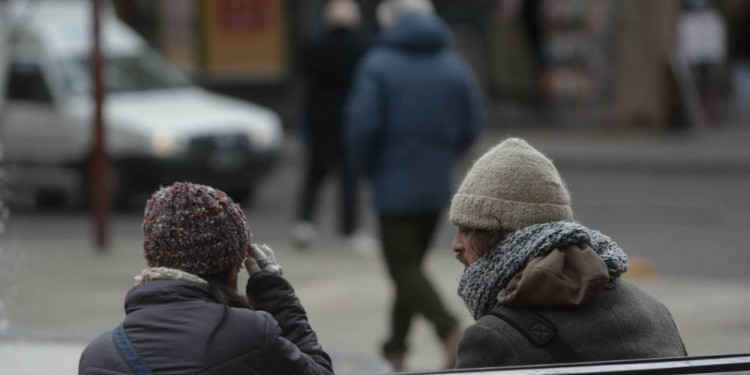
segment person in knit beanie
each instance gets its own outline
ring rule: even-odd
[[[453,198],[450,210],[450,220],[458,228],[451,249],[465,268],[457,290],[476,322],[465,330],[458,345],[457,367],[464,368],[685,356],[686,351],[671,315],[666,307],[620,277],[628,268],[628,256],[610,237],[574,221],[570,195],[562,178],[551,160],[522,139],[508,138],[479,158],[469,170]]]
[[[91,342],[83,352],[79,364],[79,374],[120,373],[174,373],[175,369],[181,369],[178,373],[257,374],[302,374],[333,375],[331,359],[320,345],[303,308],[292,287],[285,279],[270,247],[253,243],[246,218],[240,206],[233,202],[224,192],[206,185],[179,182],[157,190],[146,204],[143,225],[144,238],[143,249],[148,267],[135,277],[136,286],[129,291],[125,300],[125,319],[119,326]],[[247,270],[248,278],[244,296],[238,293],[238,274],[243,267]]]
[[[147,202],[143,222],[145,256],[149,267],[165,267],[177,269],[197,275],[209,275],[225,271],[242,263],[248,255],[247,248],[250,238],[248,226],[243,211],[225,193],[207,186],[187,183],[176,183],[169,187],[158,190]]]
[[[569,220],[573,218],[569,194],[557,170],[551,161],[523,140],[514,138],[510,138],[483,155],[471,168],[453,198],[450,213],[451,223],[487,230],[502,230],[511,231],[535,224],[553,221]]]

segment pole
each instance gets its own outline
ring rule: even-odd
[[[109,190],[107,185],[108,165],[108,160],[106,152],[104,132],[105,132],[103,109],[105,95],[102,76],[101,25],[101,0],[92,0],[93,37],[92,44],[92,54],[91,58],[94,105],[95,105],[93,123],[94,132],[93,143],[93,148],[91,156],[90,185],[90,199],[95,227],[95,244],[99,251],[104,251],[108,245],[108,228]]]
[[[2,122],[2,115],[6,99],[5,99],[7,75],[7,67],[10,62],[9,57],[12,48],[10,44],[11,40],[11,35],[13,27],[10,12],[10,5],[4,0],[0,0],[0,122]]]

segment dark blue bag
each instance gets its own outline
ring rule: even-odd
[[[153,375],[153,373],[142,360],[126,335],[123,328],[122,324],[113,330],[112,337],[115,345],[120,355],[132,372],[136,375]]]

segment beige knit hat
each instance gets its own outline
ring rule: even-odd
[[[476,229],[512,231],[534,224],[573,219],[569,194],[556,168],[549,159],[522,139],[509,138],[493,148],[476,161],[467,174],[453,198],[450,211],[450,220],[455,225],[461,225]]]

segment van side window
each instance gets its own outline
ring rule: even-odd
[[[12,62],[10,68],[10,74],[8,82],[8,99],[19,101],[31,101],[45,103],[51,103],[52,99],[47,85],[40,69],[38,65],[29,63]]]

